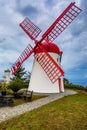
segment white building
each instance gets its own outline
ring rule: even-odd
[[[64,90],[63,77],[62,77],[57,81],[53,84],[48,77],[42,68],[36,60],[34,59],[33,67],[32,71],[29,85],[28,90],[31,91],[33,90],[34,92],[43,93],[57,93],[64,92]],[[53,58],[61,67],[61,59],[62,53],[59,48],[58,46],[53,43],[49,42],[51,43],[49,43],[45,42],[47,43],[42,44],[43,48],[46,49],[46,50]],[[42,51],[38,48],[35,53],[35,55],[39,55],[37,54],[42,53],[44,52],[40,52]]]
[[[8,69],[4,71],[4,82],[9,83],[11,81],[10,76],[10,70]]]

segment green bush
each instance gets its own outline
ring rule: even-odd
[[[73,89],[84,90],[85,88],[83,86],[74,84],[65,84],[64,87],[66,88]]]
[[[8,84],[5,82],[4,81],[1,85],[2,92],[3,91],[7,91],[8,87]]]
[[[18,91],[22,88],[23,88],[24,83],[21,79],[17,78],[15,80],[11,81],[10,85],[9,86],[9,87],[14,93],[15,98],[16,96]]]

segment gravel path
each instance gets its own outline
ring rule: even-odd
[[[77,93],[74,91],[69,90],[65,90],[65,92],[64,93],[56,94],[51,94],[47,97],[36,100],[31,102],[20,105],[13,107],[6,107],[0,108],[0,122],[4,121],[17,116],[18,115],[19,115],[32,110],[44,105],[48,103],[56,100],[68,95],[72,95]]]

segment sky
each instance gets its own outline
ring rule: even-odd
[[[42,31],[38,38],[39,40],[40,38],[44,32],[64,10],[71,2],[76,2],[76,5],[82,9],[83,10],[81,13],[71,24],[54,42],[58,45],[61,51],[63,51],[62,62],[61,61],[62,67],[63,71],[64,69],[65,74],[65,78],[67,78],[68,79],[70,83],[78,84],[82,85],[87,86],[87,35],[87,0],[59,0],[0,0],[0,79],[3,79],[4,74],[4,70],[10,69],[12,65],[17,59],[28,44],[34,45],[33,41],[27,36],[19,26],[19,23],[23,21],[26,16],[36,24]],[[27,71],[31,72],[32,68],[33,58],[33,54],[32,56],[28,58],[29,59],[25,61],[23,65]]]

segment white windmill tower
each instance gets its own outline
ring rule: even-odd
[[[46,74],[43,69],[39,64],[36,59],[34,59],[32,73],[31,72],[31,77],[28,89],[30,91],[34,90],[34,92],[43,93],[55,93],[64,92],[63,78],[62,76],[59,78],[58,79],[55,83],[52,83],[49,78]],[[62,52],[60,50],[57,45],[49,41],[47,41],[41,45],[52,57],[59,66],[61,65],[61,60]],[[35,55],[37,58],[40,54],[41,56],[41,52],[43,54],[42,50],[41,50],[38,48],[35,53]],[[51,62],[47,63],[49,65],[50,63]],[[46,64],[46,61],[45,62]]]
[[[54,22],[47,30],[42,36],[40,40],[38,41],[37,42],[36,38],[39,34],[41,31],[36,25],[27,18],[24,19],[22,23],[20,23],[20,26],[32,40],[34,40],[35,45],[36,43],[35,47],[33,47],[29,44],[25,49],[12,67],[11,69],[13,74],[17,71],[25,60],[33,53],[34,53],[34,62],[31,76],[30,83],[28,90],[33,90],[34,92],[47,93],[55,93],[64,92],[63,80],[62,75],[63,77],[64,73],[61,67],[60,62],[62,52],[59,49],[53,42],[67,27],[78,15],[82,10],[75,5],[75,1],[74,3],[71,3],[64,11]]]

